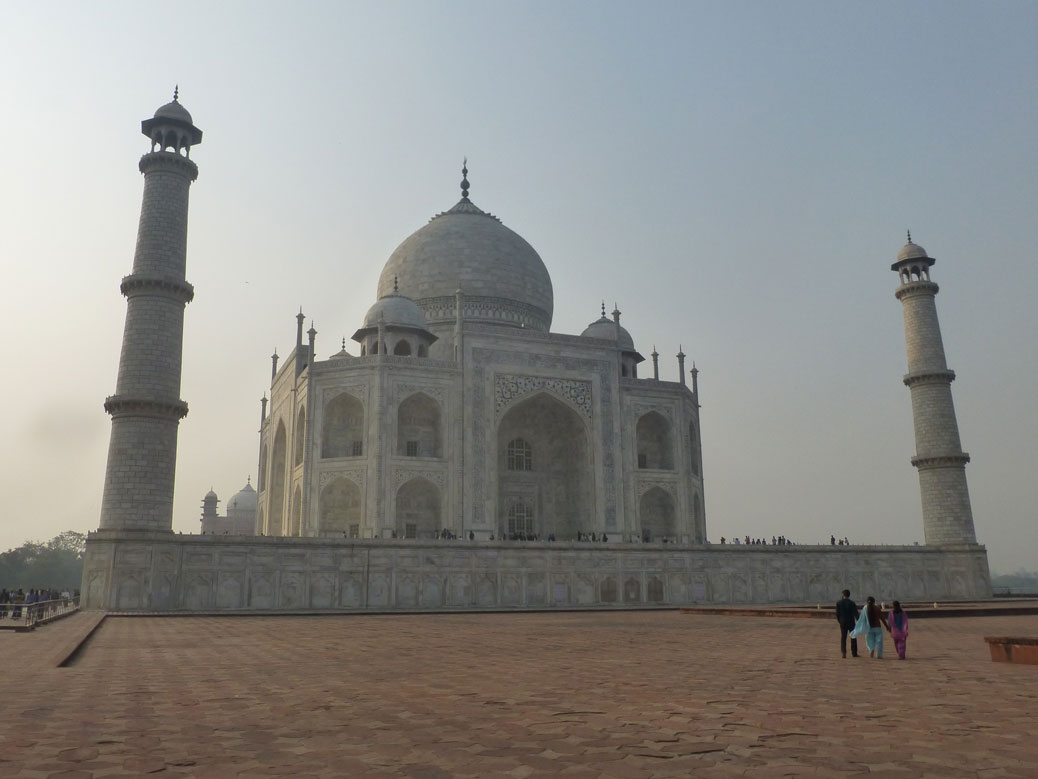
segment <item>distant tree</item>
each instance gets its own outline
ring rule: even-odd
[[[29,589],[36,588],[74,589],[79,587],[81,581],[85,546],[85,534],[72,531],[66,531],[46,542],[29,541],[19,547],[0,553],[0,587]]]

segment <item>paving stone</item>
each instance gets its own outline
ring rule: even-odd
[[[1038,668],[991,663],[983,635],[1038,635],[1036,616],[971,617],[915,621],[905,663],[841,660],[835,622],[652,612],[612,613],[472,614],[403,616],[107,618],[72,666],[57,669],[55,657],[72,648],[97,617],[80,613],[33,633],[0,635],[0,662],[20,673],[0,678],[5,723],[0,730],[0,775],[7,779],[65,776],[99,779],[118,776],[267,777],[415,776],[444,777],[762,777],[970,777],[1038,777]]]

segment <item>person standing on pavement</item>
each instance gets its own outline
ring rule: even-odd
[[[905,659],[908,633],[908,620],[907,613],[903,610],[899,601],[895,600],[893,603],[893,608],[888,616],[888,622],[889,628],[899,659]]]
[[[858,618],[858,609],[856,604],[850,597],[849,589],[843,589],[841,600],[836,602],[836,617],[840,626],[841,636],[841,653],[843,658],[847,658],[847,635],[853,629]],[[851,637],[851,647],[852,657],[858,657],[857,637]]]
[[[866,610],[869,628],[866,637],[866,644],[871,656],[882,660],[883,652],[883,628],[890,630],[882,611],[875,601],[874,596],[868,596]]]

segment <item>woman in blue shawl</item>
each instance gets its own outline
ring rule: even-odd
[[[866,607],[863,609],[851,635],[856,638],[862,635],[866,636],[866,644],[871,656],[882,660],[883,652],[883,627],[887,627],[886,620],[881,610],[876,604],[874,596],[868,596]]]

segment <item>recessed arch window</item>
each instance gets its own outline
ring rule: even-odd
[[[506,449],[507,463],[507,469],[511,471],[532,471],[532,449],[529,443],[525,440],[521,438],[516,438],[509,442]]]

